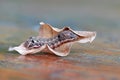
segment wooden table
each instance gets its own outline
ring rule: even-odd
[[[10,42],[17,43],[23,40],[18,40],[20,39],[18,38],[23,36],[17,36],[17,39],[13,38],[11,40],[9,43],[3,42],[0,43],[1,44],[2,44],[1,48],[0,61],[0,79],[3,80],[120,80],[120,48],[119,44],[120,42],[119,40],[120,38],[116,36],[117,35],[115,34],[120,32],[116,30],[112,32],[110,30],[106,31],[98,30],[97,36],[93,43],[79,44],[74,44],[69,55],[65,57],[60,57],[47,53],[40,53],[33,55],[22,56],[16,52],[9,52],[7,51],[8,47],[13,43],[9,44]],[[19,41],[13,42],[14,39]],[[20,34],[16,31],[17,32],[12,32]],[[21,35],[23,34],[21,33],[20,33]],[[15,35],[14,33],[13,37]]]

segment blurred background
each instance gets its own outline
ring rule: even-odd
[[[18,70],[21,64],[23,69],[28,65],[31,66],[31,64],[29,64],[29,59],[32,63],[32,68],[35,68],[34,63],[34,58],[36,58],[37,57],[28,58],[28,62],[26,65],[26,58],[25,61],[21,62],[18,59],[17,63],[14,59],[16,60],[16,55],[17,57],[19,56],[17,52],[12,52],[16,54],[10,54],[7,50],[9,46],[13,46],[18,45],[29,37],[32,36],[37,36],[38,32],[39,24],[41,21],[49,24],[53,26],[54,27],[62,28],[65,26],[69,26],[73,29],[76,30],[91,31],[95,31],[97,32],[97,36],[95,40],[91,45],[89,44],[82,45],[76,48],[77,49],[72,49],[71,53],[75,53],[73,54],[67,58],[63,58],[63,64],[61,63],[63,66],[64,64],[64,59],[68,61],[74,60],[72,61],[76,62],[80,59],[74,56],[75,55],[84,57],[83,61],[84,65],[90,66],[91,65],[87,63],[87,61],[91,61],[88,63],[95,61],[93,65],[96,66],[96,64],[99,65],[115,65],[116,63],[120,65],[120,54],[119,56],[120,50],[120,36],[119,38],[120,30],[120,0],[0,0],[0,61],[4,61],[5,62],[0,62],[0,67],[4,67],[9,69],[13,68],[13,69]],[[75,63],[80,66],[83,65],[83,64],[79,63]],[[81,52],[76,52],[80,50],[79,49],[84,50]],[[13,63],[16,66],[12,67]],[[107,68],[102,69],[103,71],[107,69]],[[85,52],[83,53],[87,55],[82,55],[82,53]],[[109,68],[109,73],[111,69],[112,68]],[[43,68],[38,69],[41,71],[42,69]],[[117,72],[113,71],[115,72],[115,76]],[[85,50],[87,49],[86,48],[91,50]],[[113,67],[114,69],[117,67]],[[33,74],[37,74],[39,73],[35,73]],[[5,71],[8,72],[9,74],[9,71]],[[71,58],[74,57],[74,59]],[[119,67],[118,70],[120,70]],[[54,57],[56,56],[51,56]],[[0,69],[3,70],[5,69]],[[75,70],[78,71],[80,70]]]
[[[63,26],[65,25],[70,26],[74,28],[87,26],[89,29],[89,26],[94,26],[98,27],[99,24],[99,27],[119,27],[120,11],[120,1],[118,0],[80,0],[42,0],[25,0],[21,1],[15,0],[1,0],[0,3],[0,24],[3,25],[10,25],[18,27],[29,27],[33,28],[37,26],[40,21],[45,21],[43,22],[49,23],[55,26]]]
[[[120,21],[120,1],[118,0],[33,0],[19,0],[21,1],[15,0],[0,0],[0,41],[1,42],[5,43],[4,42],[3,38],[9,37],[9,38],[11,37],[7,35],[16,35],[16,33],[22,34],[22,32],[20,32],[12,33],[17,30],[12,31],[10,30],[22,28],[23,29],[27,28],[33,30],[37,32],[37,31],[39,27],[39,22],[43,21],[43,22],[51,24],[52,26],[61,28],[65,26],[69,26],[73,29],[80,30],[88,30],[97,31],[99,36],[99,33],[103,35],[103,36],[105,35],[104,32],[111,32],[109,33],[119,31]],[[114,37],[116,36],[115,34]],[[23,32],[25,32],[24,30]],[[27,31],[26,32],[27,34]],[[3,36],[4,35],[6,36]]]

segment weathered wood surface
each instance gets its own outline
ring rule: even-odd
[[[72,46],[71,52],[68,56],[64,57],[60,57],[47,53],[40,53],[33,55],[22,56],[16,52],[8,52],[7,50],[10,45],[14,45],[18,44],[24,40],[26,39],[18,39],[23,36],[21,35],[25,33],[27,37],[28,35],[24,30],[20,30],[24,32],[23,33],[19,33],[19,31],[15,31],[15,28],[13,32],[11,32],[12,35],[10,36],[10,34],[7,36],[6,34],[6,38],[4,35],[4,40],[1,39],[1,43],[0,64],[0,79],[3,80],[48,80],[93,80],[119,80],[120,78],[119,74],[120,74],[120,61],[119,38],[113,33],[115,32],[106,32],[100,33],[103,31],[97,31],[98,33],[96,39],[92,42],[94,43],[80,44],[76,44]],[[119,33],[120,32],[116,30],[115,33]],[[17,35],[19,35],[15,37],[17,38],[10,37],[14,36]],[[14,29],[12,29],[7,30],[10,31]],[[35,33],[33,32],[32,32],[33,34]],[[17,34],[22,34],[20,35]]]

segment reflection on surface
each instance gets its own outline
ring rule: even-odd
[[[4,58],[1,58],[0,63],[1,64],[0,67],[1,67],[0,70],[2,73],[0,76],[1,76],[1,78],[5,80],[13,78],[18,79],[31,79],[29,80],[35,79],[39,79],[37,78],[44,79],[72,79],[68,76],[72,76],[72,78],[76,79],[83,79],[87,80],[87,78],[91,79],[95,78],[96,79],[110,79],[114,78],[118,79],[120,78],[118,73],[120,72],[119,67],[120,64],[118,63],[117,65],[116,62],[114,60],[110,59],[110,56],[106,54],[100,54],[94,53],[94,49],[93,51],[84,51],[87,50],[83,47],[81,47],[81,49],[83,53],[78,52],[76,48],[76,51],[72,52],[70,56],[64,57],[60,57],[47,53],[40,53],[33,55],[28,55],[24,56],[18,55],[11,53],[7,53],[9,54],[4,55]],[[113,59],[117,58],[115,55]],[[92,52],[87,54],[86,52]],[[99,52],[100,52],[100,50],[96,50]],[[77,46],[79,45],[74,45]],[[79,53],[76,53],[77,52]],[[106,56],[108,57],[105,57]],[[4,77],[5,76],[7,77]]]

